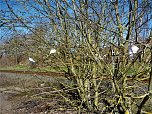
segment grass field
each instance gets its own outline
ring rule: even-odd
[[[63,71],[61,72],[66,71],[67,71],[67,68],[63,67],[53,67],[49,66],[43,67],[39,67],[31,68],[30,66],[22,65],[17,65],[13,66],[3,67],[1,65],[0,70],[23,70],[28,71],[26,70],[31,71],[45,71],[58,72]]]

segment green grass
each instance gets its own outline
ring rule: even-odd
[[[18,65],[14,65],[16,66],[12,66],[0,67],[0,70],[28,70],[30,68],[28,66]]]
[[[58,72],[63,71],[61,72],[66,71],[67,71],[67,68],[62,66],[61,67],[57,66],[59,67],[55,66],[57,67],[48,66],[44,67],[41,67],[37,68],[39,67],[33,68],[29,67],[31,66],[19,65],[15,65],[15,66],[1,67],[0,66],[0,70],[21,70],[25,71],[23,70],[27,71],[25,70],[32,71],[42,71],[43,73],[43,71],[47,72],[51,71],[49,72]]]

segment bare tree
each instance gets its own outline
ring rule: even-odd
[[[50,59],[55,58],[56,65],[61,65],[67,68],[66,71],[68,75],[67,79],[71,80],[67,86],[71,91],[68,93],[60,93],[67,102],[76,108],[80,114],[83,110],[95,113],[120,113],[124,114],[133,113],[141,113],[142,109],[149,98],[151,93],[151,68],[150,64],[151,58],[151,51],[150,44],[143,44],[146,46],[134,54],[134,59],[130,62],[128,53],[129,47],[129,42],[132,41],[139,42],[140,37],[142,37],[143,31],[142,27],[147,25],[151,19],[150,14],[150,1],[128,0],[129,1],[124,0],[120,1],[116,0],[114,1],[105,0],[101,1],[95,0],[73,0],[69,1],[63,0],[37,0],[33,2],[29,1],[15,2],[17,4],[23,4],[25,13],[31,13],[31,9],[36,12],[35,15],[25,16],[20,16],[13,8],[8,0],[4,0],[8,8],[10,13],[19,23],[27,28],[34,35],[30,38],[37,44],[33,46],[33,50],[37,51],[35,55],[41,63],[51,64]],[[45,20],[49,25],[47,29],[44,27],[38,28],[34,28],[32,22],[39,21]],[[142,50],[146,50],[146,55],[145,62],[138,62],[137,59],[139,57]],[[56,48],[58,52],[54,55],[50,55],[48,51],[50,48]],[[142,86],[143,80],[147,78],[149,81],[148,85]],[[150,33],[146,38],[151,38]],[[34,20],[30,23],[30,19]],[[46,50],[46,54],[42,52]],[[147,89],[143,89],[147,86]]]

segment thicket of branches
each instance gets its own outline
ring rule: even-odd
[[[120,0],[122,1],[114,0],[73,0],[69,1],[63,0],[39,0],[31,1],[27,0],[14,2],[14,4],[10,3],[9,0],[3,0],[9,10],[6,11],[1,10],[1,27],[8,27],[14,30],[18,30],[17,27],[23,27],[25,31],[29,31],[26,41],[22,42],[29,55],[35,57],[40,64],[50,65],[63,66],[67,68],[66,73],[69,81],[68,85],[62,85],[69,89],[69,92],[63,90],[63,93],[59,93],[65,98],[66,103],[76,108],[78,112],[87,111],[95,113],[116,113],[118,112],[123,114],[134,113],[140,114],[145,104],[151,97],[151,80],[152,70],[151,61],[152,63],[151,31],[149,27],[151,16],[151,12],[150,14],[152,3],[148,0]],[[137,44],[140,48],[139,53],[134,54],[134,58],[131,60],[128,53],[130,42],[135,42],[130,45]],[[55,54],[49,54],[50,48],[55,48],[58,52]],[[22,7],[24,9],[17,12],[14,5],[19,5],[18,8]],[[145,79],[149,80],[148,84],[142,83]]]

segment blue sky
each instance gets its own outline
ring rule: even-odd
[[[8,0],[8,2],[13,9],[15,13],[19,16],[23,18],[24,22],[29,21],[27,22],[30,27],[33,28],[37,23],[41,21],[42,22],[48,22],[48,19],[47,18],[41,18],[43,17],[44,17],[44,16],[35,10],[29,7],[24,7],[24,6],[23,2],[20,2],[25,0],[23,0]],[[14,30],[19,32],[20,33],[26,33],[30,32],[29,30],[24,27],[20,27],[24,24],[18,23],[19,24],[14,24],[15,26],[17,25],[17,27],[14,28],[16,29],[11,28],[12,26],[12,22],[11,24],[6,24],[5,23],[5,27],[0,27],[0,43],[4,40],[12,36]],[[13,20],[17,18],[15,16],[10,14],[8,11],[9,11],[7,6],[4,1],[5,0],[0,0],[0,8],[1,12],[3,10],[5,15],[4,17],[3,13],[0,13],[0,17],[2,17],[2,19],[1,18],[0,23],[1,25],[1,21],[6,22],[5,21],[7,20],[2,20],[4,18],[3,17],[9,20],[13,21]],[[28,5],[32,4],[33,5],[41,10],[42,10],[39,5],[35,5],[35,4],[34,0],[29,0],[29,1]],[[148,22],[148,28],[152,28],[152,20]],[[7,26],[11,26],[10,28],[6,27]],[[152,15],[152,13],[150,14],[148,15]],[[141,0],[138,1],[141,2]],[[150,4],[151,6],[152,4],[152,3]],[[40,16],[38,17],[37,17],[35,16]],[[40,19],[39,17],[40,17],[41,17]],[[123,19],[122,21],[124,21]],[[125,21],[127,21],[126,19]],[[127,12],[127,9],[126,10]]]
[[[4,26],[2,27],[0,27],[0,43],[7,39],[11,37],[14,32],[18,31],[20,33],[27,33],[31,31],[25,27],[24,24],[20,23],[20,22],[14,22],[15,21],[17,18],[13,15],[10,13],[9,14],[9,10],[5,2],[3,1],[5,0],[1,0],[0,3],[0,10],[5,12],[0,15],[2,19],[0,23],[0,24],[4,22],[12,21],[11,23],[4,24]],[[43,17],[42,15],[35,10],[27,6],[28,7],[24,7],[24,3],[20,2],[22,0],[8,0],[9,5],[13,8],[14,12],[20,17],[22,17],[22,20],[26,23],[27,23],[28,27],[32,29],[36,24],[43,20],[47,21],[46,18],[42,18]],[[29,2],[28,5],[32,4],[33,6],[34,4],[33,0]],[[14,29],[13,27],[13,22],[15,27]],[[40,6],[36,5],[34,6],[38,7]],[[40,18],[38,17],[42,17]]]

